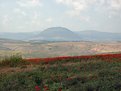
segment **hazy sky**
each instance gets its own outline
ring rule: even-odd
[[[37,31],[41,31],[44,29],[51,27],[61,26],[64,27],[71,29],[73,31],[92,30],[104,31],[111,32],[121,32],[121,0],[0,0],[0,32],[24,32]]]

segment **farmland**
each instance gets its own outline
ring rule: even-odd
[[[43,58],[49,57],[66,56],[73,56],[88,55],[104,53],[114,53],[121,52],[121,42],[92,42],[88,41],[72,42],[35,42],[31,41],[27,42],[23,41],[15,41],[11,40],[5,41],[7,40],[2,40],[0,43],[0,56],[8,56],[12,54],[20,53],[22,56],[22,57],[26,58],[30,58],[45,57]]]
[[[9,57],[7,61],[5,60],[1,61],[0,66],[1,70],[0,73],[0,91],[49,91],[120,91],[121,89],[121,55],[120,53],[118,54],[104,54],[96,55],[76,56],[68,56],[49,58],[38,58],[22,59],[20,55]],[[14,63],[10,61],[14,60]]]

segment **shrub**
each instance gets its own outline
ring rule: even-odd
[[[19,54],[15,54],[17,55],[13,55],[9,57],[5,57],[1,62],[0,60],[0,66],[6,66],[15,67],[19,65],[24,65],[28,63],[27,61],[26,63],[25,59],[24,61],[21,55]]]

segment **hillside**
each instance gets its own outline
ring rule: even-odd
[[[23,57],[27,58],[40,57],[48,57],[65,56],[73,56],[84,55],[91,54],[108,53],[114,53],[121,52],[121,42],[88,42],[90,41],[84,42],[85,41],[77,42],[34,42],[30,41],[32,42],[15,41],[14,42],[10,40],[2,40],[0,44],[0,54],[1,56],[14,54],[17,53],[21,53]]]
[[[0,62],[0,91],[120,91],[121,89],[121,54],[104,54],[100,55],[93,55],[68,57],[68,56],[52,58],[48,58],[42,59],[44,58],[37,59],[39,58],[29,59],[23,59],[19,56],[10,57],[10,58]]]
[[[8,39],[17,40],[21,40],[25,41],[28,40],[33,37],[37,34],[39,33],[37,32],[20,32],[16,33],[8,32],[0,32],[0,38]]]
[[[75,32],[80,36],[81,36],[82,39],[80,40],[93,41],[121,41],[121,33],[117,33],[103,32],[91,30],[87,30],[83,31]]]
[[[42,40],[55,41],[75,41],[80,40],[80,36],[79,36],[75,33],[68,29],[63,27],[54,27],[46,29],[36,36],[33,38],[36,40]]]

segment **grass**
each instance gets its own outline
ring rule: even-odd
[[[22,56],[19,54],[15,54],[17,55],[7,56],[5,57],[0,60],[0,67],[6,66],[15,67],[19,65],[26,64],[27,62],[23,60]]]
[[[115,60],[113,61],[107,61],[107,58],[102,60],[103,59],[98,58],[88,59],[66,59],[62,61],[48,62],[49,63],[43,62],[41,62],[37,64],[32,64],[30,65],[35,65],[34,69],[30,71],[24,72],[5,73],[1,73],[0,76],[0,91],[121,91],[121,64],[120,57],[118,58],[109,58],[109,60]],[[17,60],[17,64],[21,62],[19,58],[19,57],[13,59],[16,60]]]

